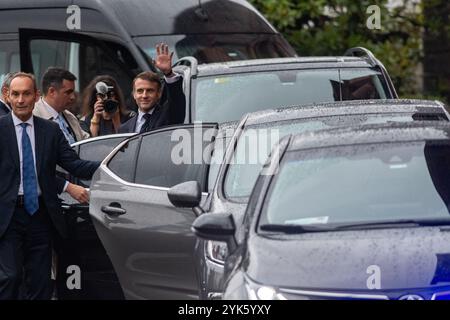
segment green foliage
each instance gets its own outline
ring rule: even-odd
[[[313,1],[297,0],[250,0],[287,39],[301,56],[320,55],[342,55],[349,47],[362,46],[368,48],[384,64],[392,78],[400,96],[417,94],[416,76],[417,68],[423,54],[421,36],[423,28],[423,17],[420,6],[414,5],[418,1],[404,0],[403,5],[395,8],[388,9],[386,0],[334,0],[330,1],[318,0]],[[381,11],[381,29],[370,30],[366,25],[367,20],[372,14],[366,12],[370,5],[378,5]]]

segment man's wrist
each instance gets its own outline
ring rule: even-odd
[[[166,73],[164,73],[164,75],[165,77],[170,78],[174,76],[175,74],[172,69],[168,72]]]
[[[63,192],[68,192],[68,190],[67,190],[69,187],[70,183],[67,181],[65,181],[65,184],[63,188]]]

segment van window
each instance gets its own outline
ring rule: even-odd
[[[136,37],[135,42],[150,58],[154,59],[156,52],[155,46],[159,43],[164,42],[168,44],[171,51],[174,51],[174,61],[185,56],[193,56],[201,63],[221,62],[228,61],[253,59],[287,57],[292,57],[296,55],[292,48],[280,35],[276,34],[201,34],[199,35],[178,35],[150,36]]]
[[[109,48],[105,50],[104,48],[94,44],[79,42],[48,39],[32,39],[30,42],[30,48],[34,73],[39,83],[46,69],[51,66],[58,66],[67,69],[73,73],[78,79],[76,83],[76,90],[81,92],[96,75],[110,75],[116,79],[123,92],[127,102],[131,100],[131,86],[133,78],[140,70],[131,54],[123,47],[118,44],[114,44],[108,43]],[[78,113],[79,109],[75,109],[73,113]],[[127,69],[123,68],[126,64]]]
[[[61,41],[41,39],[31,40],[30,47],[32,56],[37,58],[32,59],[34,73],[39,83],[46,69],[51,66],[58,66],[69,70],[79,78],[79,71],[78,67],[79,57],[79,44],[77,43]],[[76,85],[76,89],[79,90],[79,84],[77,81]],[[38,85],[40,89],[40,82]]]
[[[7,72],[15,72],[20,71],[19,43],[17,40],[3,41],[0,40],[0,84],[3,83],[3,79]]]

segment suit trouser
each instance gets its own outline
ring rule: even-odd
[[[24,208],[16,207],[14,214],[8,227],[5,233],[0,240],[0,299],[3,300],[19,299],[19,287],[24,279],[24,299],[50,299],[52,294],[51,271],[51,259],[52,255],[51,244],[52,225],[50,219],[42,202],[40,200],[39,210],[31,216],[26,212]]]

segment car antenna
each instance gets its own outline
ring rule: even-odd
[[[202,6],[201,0],[198,0],[198,7],[195,11],[196,16],[201,20],[204,22],[207,22],[209,18],[207,13]]]

